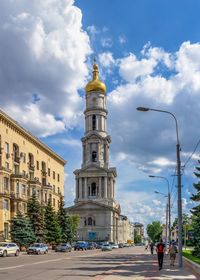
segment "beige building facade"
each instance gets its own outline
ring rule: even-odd
[[[26,214],[27,206],[27,200],[35,193],[39,201],[44,205],[51,199],[53,207],[57,210],[59,206],[60,199],[60,195],[64,196],[64,168],[66,161],[54,152],[47,146],[22,127],[14,120],[2,111],[0,109],[0,233],[1,239],[9,239],[9,220],[13,218],[18,211]]]
[[[74,171],[76,183],[75,198],[75,205],[67,209],[70,214],[78,214],[80,217],[80,222],[78,230],[77,239],[82,240],[92,240],[96,241],[105,240],[113,242],[119,242],[118,231],[119,216],[121,211],[120,206],[115,199],[116,179],[117,174],[115,167],[109,167],[109,146],[111,142],[111,138],[107,132],[107,119],[106,98],[106,86],[98,79],[98,68],[96,61],[93,66],[93,80],[86,85],[86,108],[84,112],[85,118],[85,136],[81,139],[82,143],[82,164],[81,168]]]
[[[130,222],[126,216],[122,215],[121,214],[119,218],[118,229],[119,243],[134,243],[134,227],[133,223]]]

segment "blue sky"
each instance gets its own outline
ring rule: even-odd
[[[166,110],[175,114],[178,120],[181,146],[181,159],[183,164],[192,152],[200,137],[199,131],[200,59],[200,20],[199,16],[200,4],[199,0],[150,0],[103,0],[99,1],[95,0],[55,0],[31,1],[19,0],[17,6],[10,0],[1,0],[0,5],[0,86],[1,108],[68,161],[65,171],[66,175],[65,192],[66,207],[72,205],[74,197],[74,178],[73,171],[81,166],[82,147],[80,139],[84,133],[84,88],[91,75],[93,58],[96,56],[100,71],[100,77],[107,85],[108,131],[112,138],[110,165],[116,167],[118,172],[116,198],[120,203],[123,214],[128,216],[131,221],[142,222],[146,224],[156,219],[165,221],[165,198],[154,193],[155,190],[166,193],[167,187],[165,180],[149,179],[149,174],[168,178],[172,192],[172,208],[173,218],[177,215],[176,177],[173,176],[176,163],[176,137],[174,120],[168,115],[150,112],[142,113],[136,111],[136,107],[143,106]],[[183,211],[187,213],[193,205],[189,198],[193,190],[192,184],[197,181],[193,174],[199,155],[199,147],[186,167],[182,176],[183,186]]]

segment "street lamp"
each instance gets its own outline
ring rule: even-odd
[[[167,178],[162,176],[150,175],[148,176],[151,178],[159,178],[165,180],[167,182],[168,190],[168,209],[169,221],[168,225],[169,237],[169,244],[171,240],[171,198],[169,186],[169,182]]]
[[[165,246],[167,250],[167,230],[168,216],[168,202],[166,205],[166,220],[165,233],[166,231],[165,236],[166,234],[165,241]],[[155,191],[154,192],[154,193],[164,195],[162,196],[167,197],[169,196],[161,192]]]
[[[178,130],[178,125],[177,120],[174,114],[168,111],[164,110],[154,109],[146,107],[138,107],[137,110],[143,112],[152,111],[164,113],[171,115],[175,121],[176,127],[176,138],[177,136],[176,149],[177,167],[177,180],[178,198],[178,203],[177,201],[178,207],[178,259],[179,267],[182,267],[182,207],[181,188],[181,169],[180,150],[180,146]]]

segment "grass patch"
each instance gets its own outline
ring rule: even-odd
[[[183,256],[196,263],[200,265],[200,258],[198,258],[192,255],[192,251],[190,250],[183,250]]]

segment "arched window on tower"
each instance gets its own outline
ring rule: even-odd
[[[92,129],[95,130],[96,130],[96,115],[92,115]]]
[[[97,153],[98,152],[94,151],[92,153],[92,162],[96,162],[97,157]]]
[[[90,227],[93,223],[91,222],[93,222],[91,217],[89,217],[88,220],[88,224]]]
[[[96,183],[92,183],[91,186],[91,196],[96,196],[97,192],[97,190]]]

